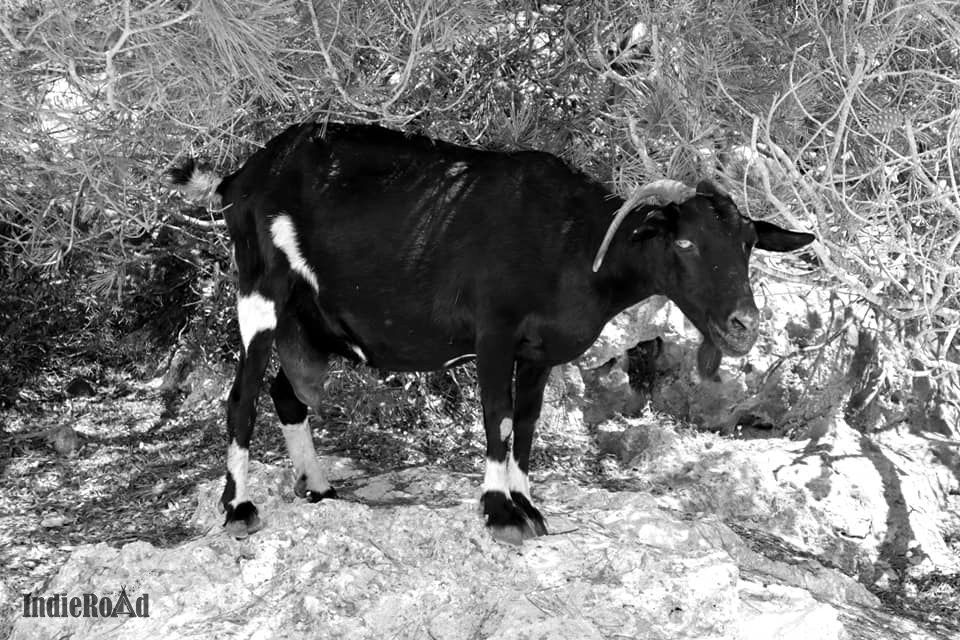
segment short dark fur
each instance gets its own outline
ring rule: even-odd
[[[612,217],[624,201],[551,154],[531,151],[505,153],[476,150],[372,126],[300,124],[278,135],[218,186],[238,264],[240,296],[256,292],[276,303],[277,329],[258,334],[241,359],[229,401],[229,436],[247,448],[252,430],[256,396],[274,343],[282,366],[271,392],[282,423],[301,421],[308,405],[320,404],[327,359],[332,353],[357,360],[356,346],[375,368],[412,371],[435,370],[461,355],[475,352],[487,441],[487,458],[498,463],[508,459],[508,441],[501,440],[499,426],[504,417],[513,419],[513,452],[524,474],[550,368],[576,358],[590,346],[610,317],[655,293],[669,296],[705,336],[703,361],[715,369],[722,353],[745,354],[757,336],[758,316],[749,285],[747,263],[753,246],[781,252],[806,245],[814,236],[786,231],[769,223],[755,224],[740,215],[731,199],[704,181],[696,196],[679,205],[642,206],[627,216],[597,274],[590,267]],[[519,493],[487,492],[482,500],[489,527],[523,537],[547,532],[540,512]],[[319,283],[319,293],[293,270],[271,241],[270,224],[279,213],[291,218],[303,257]],[[259,526],[254,510],[226,514],[252,530]],[[194,169],[189,164],[171,175],[178,184],[187,184]],[[226,505],[234,496],[229,480],[222,500]]]

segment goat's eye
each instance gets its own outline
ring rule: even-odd
[[[675,244],[679,249],[684,250],[689,250],[695,247],[694,243],[687,239],[681,238],[676,240],[675,239]]]

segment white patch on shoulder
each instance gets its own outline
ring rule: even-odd
[[[319,286],[316,276],[301,252],[295,228],[289,216],[282,214],[276,217],[271,224],[270,230],[273,243],[286,257],[292,270],[305,279],[311,286],[315,292],[319,292]]]
[[[260,332],[275,329],[277,320],[275,305],[273,301],[254,291],[251,295],[238,296],[237,307],[238,320],[244,352],[248,350],[251,341]]]
[[[247,485],[249,453],[247,449],[240,447],[235,440],[232,440],[228,446],[227,459],[227,468],[235,484],[235,496],[230,502],[231,507],[235,507],[241,503],[249,501]]]
[[[499,428],[500,433],[501,441],[505,441],[509,438],[512,433],[513,429],[513,422],[511,418],[504,418],[501,422]]]
[[[511,452],[507,465],[508,486],[510,492],[517,492],[523,494],[532,505],[532,499],[530,494],[529,481],[527,474],[520,469],[515,458]]]
[[[509,485],[507,463],[494,461],[488,458],[486,462],[485,474],[482,486],[482,493],[497,491],[509,496]]]
[[[307,476],[306,484],[308,489],[318,494],[322,494],[331,488],[317,458],[311,433],[307,419],[302,422],[288,425],[281,425],[288,452],[293,464],[298,480],[301,475]]]
[[[443,364],[443,368],[447,368],[458,365],[476,357],[476,354],[470,353],[472,354],[464,354],[453,358],[447,361]]]

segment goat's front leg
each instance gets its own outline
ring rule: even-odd
[[[511,500],[522,510],[534,535],[547,535],[547,529],[542,515],[533,504],[530,492],[528,476],[531,450],[536,423],[540,415],[545,387],[552,367],[520,361],[517,363],[515,403],[513,415],[514,427],[512,449],[507,463],[509,488]]]
[[[486,339],[477,346],[477,368],[486,437],[486,467],[482,489],[481,503],[487,526],[495,539],[519,545],[524,537],[531,537],[535,534],[523,512],[510,498],[509,473],[507,458],[508,442],[513,430],[513,402],[512,395],[514,364],[512,341],[506,339]]]

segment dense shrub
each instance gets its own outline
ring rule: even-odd
[[[957,252],[960,245],[960,195],[957,187],[960,63],[960,7],[952,0],[819,2],[815,0],[687,0],[557,3],[499,0],[429,0],[373,2],[354,0],[200,0],[162,4],[143,0],[12,0],[0,12],[0,222],[6,314],[18,319],[16,337],[34,346],[9,350],[51,352],[68,346],[76,331],[55,328],[29,309],[50,308],[77,315],[70,326],[103,326],[100,317],[112,317],[126,330],[138,324],[137,317],[174,306],[204,308],[202,291],[220,278],[210,265],[227,260],[222,230],[184,224],[184,204],[168,198],[158,176],[179,153],[199,153],[226,169],[288,124],[308,118],[372,121],[468,144],[497,148],[532,147],[551,150],[625,193],[644,180],[665,176],[692,181],[708,175],[727,187],[750,215],[814,229],[822,241],[808,270],[786,272],[774,261],[759,267],[780,277],[799,277],[853,292],[905,329],[923,366],[944,367],[960,316]],[[169,232],[195,238],[184,272],[161,265],[184,257],[162,241]],[[39,278],[50,297],[31,302],[23,283]],[[192,296],[170,299],[172,285],[194,289]],[[34,316],[44,329],[27,328]]]

